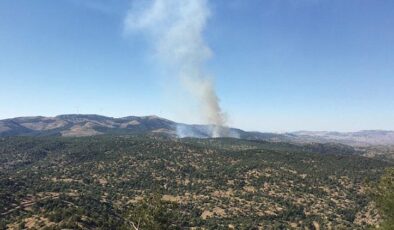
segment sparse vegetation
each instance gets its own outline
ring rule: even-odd
[[[366,158],[346,153],[340,154],[343,147],[329,146],[316,146],[229,139],[175,139],[157,136],[139,136],[103,136],[74,138],[54,137],[43,138],[17,137],[0,139],[0,228],[20,229],[24,228],[71,229],[130,229],[133,224],[143,229],[181,229],[193,227],[204,227],[210,229],[227,229],[231,227],[239,229],[264,228],[319,228],[361,229],[376,225],[381,219],[368,194],[364,180],[377,181],[386,167],[393,166],[388,162]]]

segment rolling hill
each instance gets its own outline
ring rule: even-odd
[[[132,229],[129,223],[140,223],[140,229],[328,229],[367,229],[377,225],[381,219],[375,206],[368,195],[366,180],[375,181],[381,176],[385,168],[392,167],[391,163],[350,154],[338,149],[336,154],[326,154],[310,147],[285,143],[227,138],[204,139],[190,138],[177,139],[164,136],[142,135],[101,135],[86,137],[12,137],[0,138],[0,229]]]
[[[189,137],[206,138],[210,137],[210,129],[213,127],[209,125],[192,125],[179,123],[166,119],[155,116],[142,116],[144,117],[131,116],[119,118],[115,118],[97,115],[87,115],[72,114],[68,115],[61,115],[54,117],[44,117],[40,116],[32,117],[22,117],[0,120],[0,137],[13,136],[90,136],[106,134],[122,134],[126,135],[137,134],[162,134],[174,137]],[[229,128],[228,136],[244,139],[255,140],[263,140],[281,142],[306,143],[328,143],[332,142],[355,146],[382,145],[394,145],[394,131],[386,131],[376,130],[353,132],[320,132],[304,131],[285,133],[275,133],[249,132],[239,129],[233,128]]]

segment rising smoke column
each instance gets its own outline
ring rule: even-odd
[[[199,102],[201,106],[201,112],[206,122],[213,125],[211,136],[216,137],[227,136],[227,129],[223,128],[226,122],[220,107],[218,98],[211,79],[204,71],[204,63],[211,57],[212,52],[203,40],[203,32],[207,20],[210,15],[210,11],[208,7],[207,0],[152,0],[150,1],[137,1],[129,11],[125,20],[125,28],[126,32],[130,32],[141,31],[147,33],[152,41],[157,55],[160,60],[175,69],[182,84]]]

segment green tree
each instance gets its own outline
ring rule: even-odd
[[[394,229],[394,168],[386,169],[384,175],[381,177],[379,182],[372,187],[372,195],[380,212],[383,218],[381,225],[381,229]]]
[[[161,200],[161,195],[157,194],[154,194],[132,206],[129,210],[126,218],[128,221],[131,228],[135,230],[142,229],[156,230],[157,229],[178,229],[178,223],[177,222],[180,218],[177,217],[173,209],[175,209],[177,205],[173,203],[165,202]]]

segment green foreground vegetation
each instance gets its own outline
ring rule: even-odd
[[[378,183],[372,183],[370,187],[371,191],[370,192],[374,201],[376,202],[376,205],[380,212],[379,212],[382,217],[383,221],[379,225],[380,229],[386,230],[394,229],[394,168],[388,168],[380,179]]]
[[[97,136],[95,137],[71,138],[52,137],[48,138],[18,137],[0,139],[0,229],[132,229],[136,227],[143,229],[185,229],[193,227],[204,227],[210,229],[284,229],[289,228],[328,229],[366,229],[377,225],[384,218],[383,226],[390,226],[392,222],[393,198],[392,190],[393,171],[388,170],[373,193],[376,201],[372,203],[367,181],[378,181],[387,167],[392,167],[391,163],[355,155],[346,146],[334,145],[299,145],[230,139],[174,139],[156,136]]]

